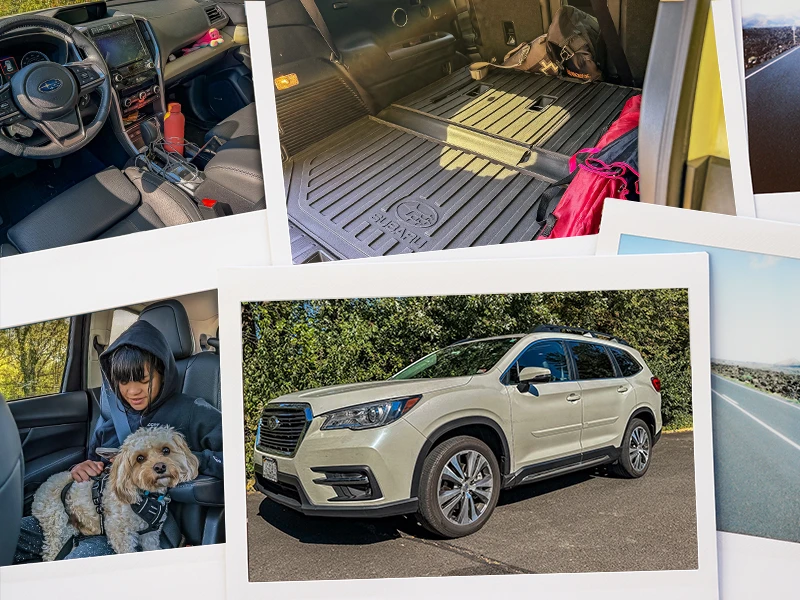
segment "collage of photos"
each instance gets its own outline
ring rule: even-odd
[[[0,1],[0,599],[25,600],[94,589],[126,600],[152,594],[208,599],[283,597],[320,600],[531,594],[542,598],[747,600],[763,596],[792,597],[800,546],[797,501],[800,436],[800,325],[793,302],[800,293],[800,182],[791,145],[798,122],[793,77],[800,45],[800,8],[786,0],[52,0]]]

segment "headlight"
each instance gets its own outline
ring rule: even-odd
[[[421,400],[422,395],[397,398],[353,406],[323,414],[327,418],[320,429],[324,430],[343,429],[359,430],[384,426],[395,421],[407,412]]]

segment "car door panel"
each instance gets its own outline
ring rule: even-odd
[[[575,396],[580,394],[580,386],[576,381],[536,384],[527,392],[520,392],[515,385],[506,386],[511,405],[514,443],[517,469],[543,462],[570,456],[579,457],[581,450],[581,430],[582,408],[580,399],[574,400]]]
[[[623,416],[630,413],[630,407],[635,406],[635,392],[632,385],[624,378],[615,378],[580,382],[583,405],[583,428],[582,445],[585,452],[609,446],[618,446],[625,424],[620,422]]]
[[[85,392],[69,392],[58,394],[22,399],[9,402],[9,407],[15,419],[19,433],[25,462],[25,475],[24,482],[25,506],[27,510],[36,490],[45,480],[55,473],[66,470],[72,465],[85,459],[86,452],[89,414],[89,400]]]

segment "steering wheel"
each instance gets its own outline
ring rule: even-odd
[[[50,17],[38,15],[29,16],[24,15],[0,20],[0,38],[13,31],[32,28],[41,28],[58,34],[83,52],[86,57],[83,61],[60,64],[49,61],[32,63],[13,74],[9,82],[0,87],[0,149],[15,156],[37,159],[57,158],[74,152],[88,144],[98,133],[107,119],[111,103],[112,90],[108,68],[102,56],[90,40],[71,25]],[[3,127],[27,119],[51,141],[42,146],[30,146],[9,137],[3,133]],[[101,98],[97,113],[88,125],[84,126],[80,114],[79,101],[81,97],[95,90],[99,91]]]

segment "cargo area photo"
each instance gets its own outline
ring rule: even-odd
[[[574,573],[698,569],[698,560],[688,296],[686,289],[643,290],[250,302],[242,303],[248,573],[250,582],[534,573]]]
[[[704,36],[708,2],[665,3],[654,0],[404,0],[349,1],[270,0],[266,8],[293,261],[299,263],[377,256],[597,233],[602,199],[609,197],[702,209],[709,156],[688,156],[696,78]],[[476,71],[472,65],[494,63]]]
[[[266,206],[258,138],[245,0],[217,3],[210,0],[118,0],[82,2],[67,0],[29,0],[0,3],[0,213],[0,258],[19,254],[256,211]]]

